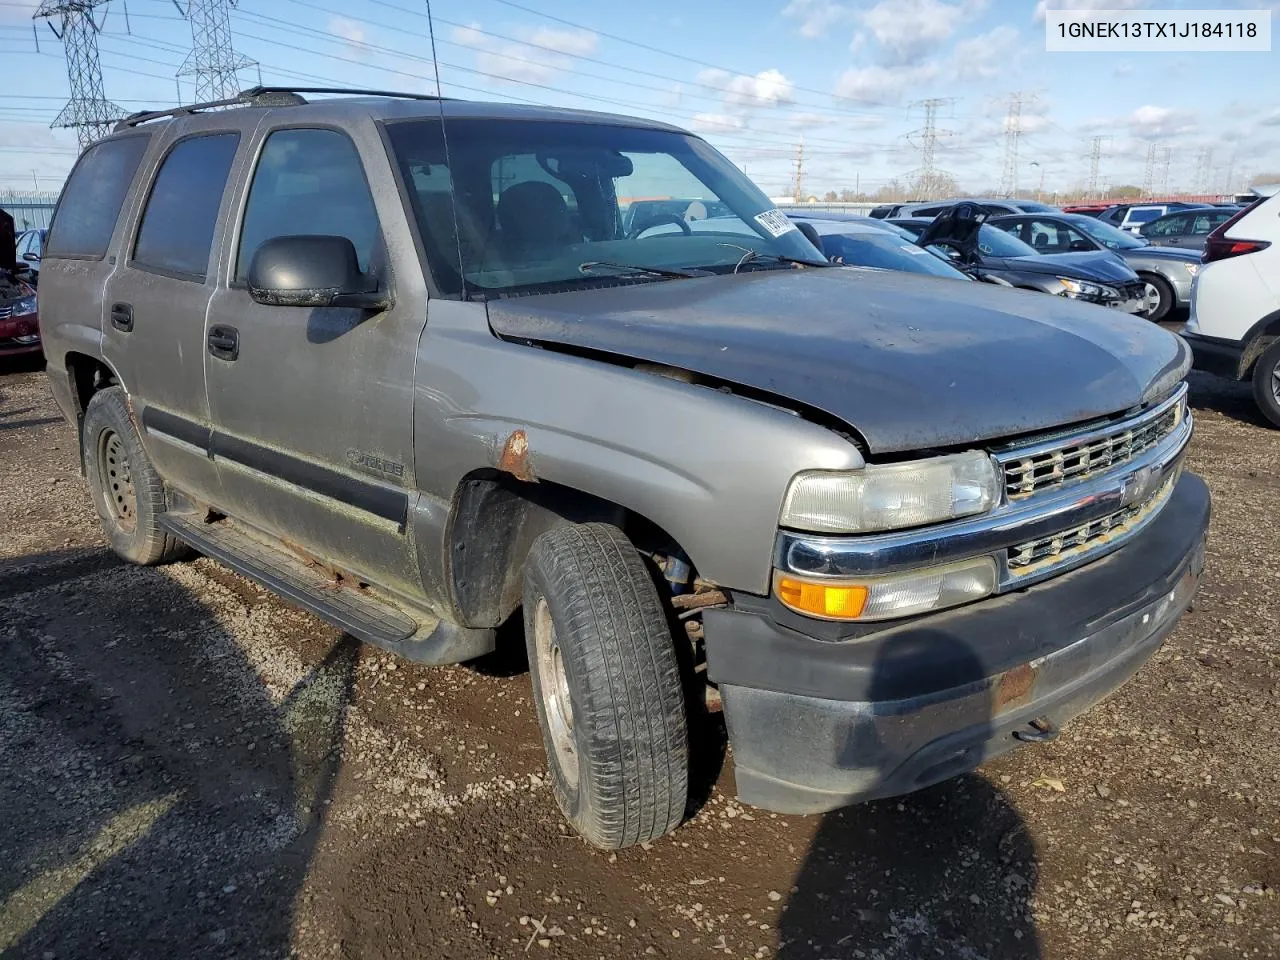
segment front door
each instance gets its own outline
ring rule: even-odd
[[[129,390],[145,449],[164,480],[200,500],[216,503],[220,498],[217,470],[209,456],[209,414],[204,379],[205,318],[215,279],[210,269],[211,252],[226,187],[241,138],[239,131],[222,129],[183,134],[164,153],[147,192],[135,232],[126,238],[116,270],[107,283],[103,307],[103,352]]]
[[[203,355],[214,431],[214,454],[227,501],[236,516],[341,570],[355,571],[382,586],[412,594],[422,591],[405,526],[413,467],[412,424],[414,359],[426,316],[417,259],[405,259],[397,278],[380,223],[404,217],[383,152],[380,164],[365,163],[349,135],[332,129],[285,127],[263,132],[239,225],[229,228],[223,282],[210,302],[209,331],[223,338]],[[351,239],[362,267],[399,295],[393,308],[377,314],[353,309],[268,306],[252,301],[245,283],[254,252],[268,238],[293,235],[335,235]],[[368,166],[385,178],[386,210],[377,209],[365,170]],[[406,258],[413,256],[411,244],[396,243]],[[371,151],[382,148],[375,138],[366,148]]]

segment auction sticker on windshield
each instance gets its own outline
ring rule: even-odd
[[[755,221],[773,237],[777,238],[790,231],[798,229],[794,223],[783,213],[775,208],[754,216]]]

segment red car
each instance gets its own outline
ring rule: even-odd
[[[25,271],[16,259],[16,240],[12,217],[0,210],[0,357],[40,352],[42,348],[38,326],[36,289],[22,275]]]

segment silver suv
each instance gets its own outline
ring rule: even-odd
[[[812,812],[915,789],[964,771],[1020,742],[1050,740],[1062,724],[1127,679],[1162,642],[1192,598],[1201,572],[1209,493],[1181,464],[1192,427],[1183,381],[1190,355],[1178,337],[1100,307],[977,284],[831,265],[743,174],[699,137],[658,123],[564,110],[398,96],[303,99],[316,92],[257,88],[232,102],[131,117],[81,156],[62,195],[44,254],[40,312],[53,394],[79,432],[84,471],[106,534],[121,557],[148,565],[202,551],[364,640],[429,665],[466,661],[492,651],[498,626],[520,615],[557,802],[590,842],[615,848],[658,837],[681,822],[688,800],[691,732],[722,702],[742,798],[775,811]]]

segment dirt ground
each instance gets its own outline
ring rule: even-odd
[[[1280,639],[1279,432],[1263,427],[1244,386],[1193,376],[1192,393],[1198,426],[1189,461],[1211,486],[1215,503],[1206,577],[1196,609],[1133,681],[1050,744],[1025,748],[970,775],[906,797],[812,818],[772,816],[734,802],[732,760],[711,745],[699,761],[701,805],[690,821],[666,840],[610,856],[567,834],[544,779],[544,756],[523,665],[510,653],[465,668],[419,668],[357,643],[206,558],[147,570],[123,565],[106,549],[77,466],[75,433],[59,419],[41,371],[8,362],[0,372],[0,956],[39,958],[277,957],[338,958],[656,957],[917,958],[1228,958],[1280,956]]]

